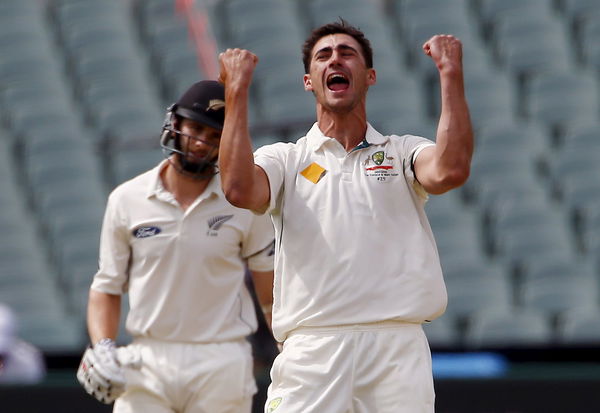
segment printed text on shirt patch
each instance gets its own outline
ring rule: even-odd
[[[157,235],[162,231],[159,227],[151,226],[142,226],[136,228],[132,231],[132,235],[136,238],[146,238],[151,237]]]
[[[224,223],[233,217],[233,215],[219,215],[209,219],[207,222],[208,228],[207,235],[210,236],[216,236],[218,235],[218,231]]]
[[[318,183],[321,178],[326,174],[326,170],[315,162],[313,162],[300,173],[304,177],[315,184]]]
[[[367,155],[366,159],[362,162],[364,169],[365,176],[369,177],[379,182],[386,182],[393,177],[398,176],[398,173],[395,168],[394,163],[394,156],[387,156],[384,151],[379,151]]]

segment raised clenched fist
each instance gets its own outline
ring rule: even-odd
[[[218,80],[228,87],[249,87],[255,67],[258,62],[258,57],[249,51],[244,49],[234,48],[236,49],[228,49],[219,55],[220,72]]]
[[[442,34],[433,36],[423,45],[423,49],[426,55],[430,56],[440,71],[445,70],[462,69],[462,44],[459,39],[451,35]]]

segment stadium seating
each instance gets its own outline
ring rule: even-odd
[[[517,11],[506,16],[495,23],[492,33],[492,44],[494,45],[497,58],[511,74],[518,76],[529,76],[549,70],[570,70],[574,68],[573,61],[575,54],[569,46],[567,30],[559,17],[553,14],[548,15],[544,13],[522,14]],[[530,52],[536,50],[535,54]]]
[[[572,147],[577,147],[582,150],[589,146],[592,150],[597,151],[600,144],[600,142],[597,138],[597,132],[600,127],[600,120],[596,119],[586,123],[576,122],[566,125],[568,126],[563,132],[560,143],[561,147],[566,149]]]
[[[485,311],[509,311],[513,306],[513,296],[509,279],[491,270],[486,270],[485,272],[479,273],[463,274],[459,277],[455,277],[447,280],[448,302],[446,312],[449,316],[453,316],[463,320],[470,320],[479,313]]]
[[[472,349],[484,349],[526,347],[540,347],[552,345],[554,339],[554,334],[549,319],[545,314],[532,310],[506,311],[495,311],[489,310],[474,314],[471,322],[465,334],[465,347]]]
[[[504,181],[505,186],[510,186],[513,182],[516,186],[521,182],[535,186],[540,184],[539,165],[534,154],[526,151],[514,150],[514,148],[507,145],[503,146],[483,145],[477,148],[473,156],[471,167],[471,173],[469,179],[462,190],[467,198],[473,202],[476,202],[481,187],[486,183],[492,180],[497,182]]]
[[[464,1],[453,2],[451,7],[442,5],[448,2],[426,0],[422,2],[396,2],[400,5],[407,5],[398,7],[399,17],[402,24],[402,31],[413,66],[416,72],[425,74],[430,79],[435,78],[436,70],[435,66],[422,50],[422,45],[435,34],[442,33],[451,34],[461,39],[464,45],[463,54],[465,65],[470,70],[490,70],[491,57],[477,33],[477,25]]]
[[[447,314],[429,323],[424,324],[423,328],[430,344],[435,347],[448,348],[452,348],[460,345],[460,341],[461,337],[459,333],[458,322],[450,315]]]
[[[478,11],[485,24],[492,24],[499,19],[503,19],[507,16],[516,15],[522,15],[527,16],[533,19],[540,15],[548,15],[552,13],[553,5],[551,0],[531,0],[526,2],[517,0],[481,0],[477,2],[479,6]]]
[[[600,312],[598,308],[586,309],[579,308],[568,311],[562,315],[558,324],[557,333],[557,341],[563,345],[579,346],[583,347],[596,346],[600,338]]]
[[[161,161],[165,158],[161,150],[155,147],[117,151],[112,155],[112,172],[111,183],[116,186],[132,178],[141,173],[153,168]]]
[[[600,113],[600,104],[598,96],[599,84],[595,73],[584,71],[574,71],[562,72],[546,71],[548,72],[538,74],[529,80],[525,88],[526,104],[528,116],[551,127],[564,127],[565,123],[591,122],[597,119]]]
[[[583,20],[590,16],[600,12],[600,5],[597,1],[593,0],[564,0],[560,2],[561,8],[567,18],[573,23],[577,23],[581,20]]]
[[[494,71],[489,67],[481,69],[471,69],[467,75],[466,80],[466,93],[468,101],[470,105],[472,121],[475,127],[479,128],[486,125],[495,124],[511,125],[516,123],[517,109],[517,89],[509,75],[501,71]],[[436,98],[439,98],[436,92]]]
[[[440,196],[431,196],[426,208],[438,247],[450,297],[447,314],[424,328],[434,348],[520,346],[589,343],[597,338],[600,267],[600,84],[600,6],[597,0],[368,0],[309,0],[221,0],[195,3],[208,17],[207,28],[213,33],[217,52],[228,47],[247,47],[260,57],[251,92],[250,118],[255,148],[276,141],[294,141],[315,121],[314,97],[302,87],[301,43],[314,26],[343,17],[364,30],[372,43],[378,82],[369,90],[368,120],[383,133],[420,135],[435,140],[440,101],[435,65],[421,52],[422,43],[439,31],[457,35],[463,42],[466,93],[475,130],[476,146],[469,181],[462,189]],[[183,15],[172,0],[52,0],[0,2],[0,177],[0,225],[9,241],[0,241],[0,300],[9,301],[21,316],[25,337],[48,351],[79,350],[85,340],[83,321],[89,284],[96,269],[99,228],[108,190],[163,160],[158,141],[165,110],[191,83],[207,77]]]
[[[531,308],[549,316],[557,316],[566,311],[571,311],[577,309],[599,309],[598,302],[598,280],[594,277],[585,277],[580,275],[571,277],[549,277],[541,279],[527,279],[520,286],[518,299],[522,308]]]

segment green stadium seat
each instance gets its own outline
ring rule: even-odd
[[[594,277],[551,277],[553,278],[535,279],[526,279],[520,284],[518,294],[519,302],[522,307],[528,308],[540,311],[551,316],[557,316],[566,311],[571,311],[578,308],[585,309],[598,309],[598,280]]]
[[[534,154],[524,151],[514,151],[512,147],[506,146],[500,150],[493,148],[486,149],[484,145],[481,149],[477,148],[474,153],[471,165],[471,172],[468,180],[461,190],[470,201],[476,199],[480,187],[490,180],[498,181],[502,180],[507,183],[523,181],[528,183],[533,182],[539,182],[539,171],[535,162]]]
[[[592,261],[578,256],[574,259],[570,259],[563,257],[545,255],[543,259],[531,260],[525,270],[520,273],[520,282],[529,284],[533,286],[537,283],[543,283],[548,280],[552,281],[555,279],[567,280],[573,283],[594,284],[597,276]]]
[[[485,70],[471,71],[466,75],[465,82],[465,90],[471,116],[472,122],[475,128],[480,128],[492,124],[496,124],[511,125],[517,123],[517,105],[518,99],[517,88],[513,80],[507,73],[500,71],[494,71],[489,68]],[[439,97],[437,93],[436,97],[439,102]]]
[[[473,315],[472,321],[469,325],[465,334],[465,347],[469,349],[486,349],[531,347],[535,348],[548,346],[554,341],[554,333],[547,315],[533,310],[517,309],[511,311],[483,311]]]
[[[566,18],[570,20],[574,24],[576,24],[592,15],[600,13],[600,3],[595,0],[564,0],[559,3],[561,11],[565,14]]]
[[[570,148],[582,150],[582,151],[591,150],[597,151],[600,141],[598,138],[598,130],[600,130],[600,120],[593,121],[584,123],[580,122],[571,122],[567,123],[563,130],[563,133],[560,137],[560,149],[572,150]]]
[[[593,346],[595,347],[600,340],[600,308],[593,308],[589,309],[577,309],[569,310],[560,317],[557,338],[559,343],[565,346],[584,347]]]
[[[547,16],[555,14],[554,5],[552,0],[530,0],[526,1],[514,0],[480,0],[478,9],[480,17],[485,24],[492,25],[500,20],[510,18],[514,16],[525,16],[531,20],[537,19],[541,16]]]
[[[558,17],[552,16],[534,19],[529,15],[516,14],[496,23],[492,38],[498,60],[512,74],[518,76],[528,76],[541,72],[553,70],[559,70],[568,71],[573,69],[575,54],[568,42],[568,32]]]
[[[446,285],[448,296],[448,303],[445,314],[456,317],[464,321],[468,321],[472,319],[482,312],[494,310],[497,311],[509,311],[513,305],[513,298],[512,287],[507,277],[498,277],[496,273],[489,272],[482,274],[473,274],[456,277],[446,280]]]
[[[147,148],[116,151],[111,158],[113,181],[114,186],[120,184],[140,174],[157,166],[159,162],[166,158],[161,149],[157,147]],[[158,139],[156,143],[158,144]]]
[[[563,72],[553,72],[541,73],[535,76],[527,83],[525,91],[527,115],[535,120],[556,128],[562,128],[565,124],[585,121],[590,122],[600,120],[600,99],[598,95],[599,84],[594,73],[565,71]]]

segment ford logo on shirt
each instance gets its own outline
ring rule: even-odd
[[[132,233],[134,237],[139,238],[145,238],[154,236],[160,233],[161,229],[157,227],[151,226],[142,226],[144,227],[139,227],[133,230]]]

